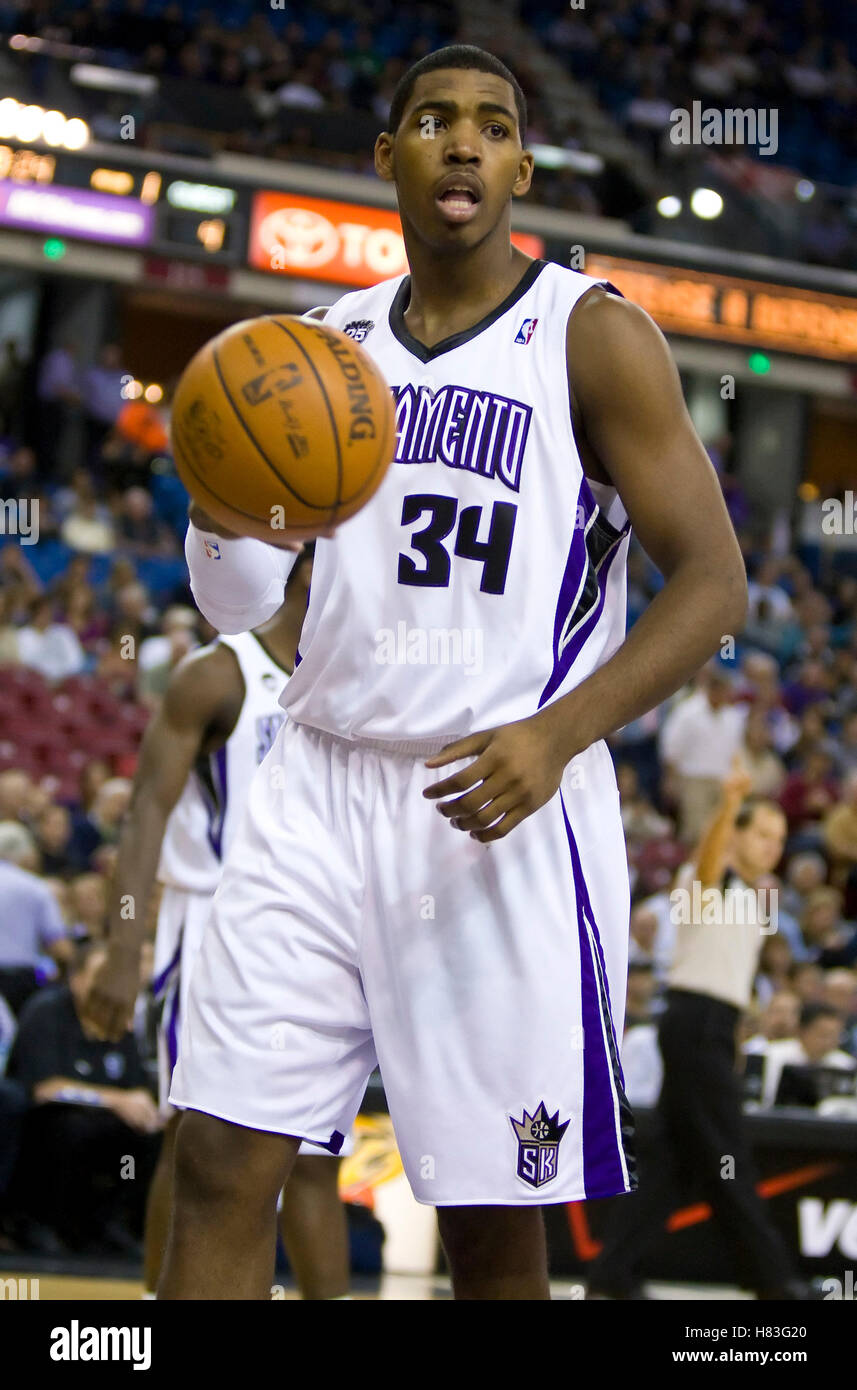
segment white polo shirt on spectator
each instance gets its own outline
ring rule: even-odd
[[[687,777],[724,778],[728,772],[732,758],[741,746],[747,710],[731,704],[716,709],[711,706],[705,692],[698,690],[679,703],[668,716],[661,731],[660,750],[662,758],[680,774]]]

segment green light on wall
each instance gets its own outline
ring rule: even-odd
[[[753,352],[748,359],[748,365],[750,370],[757,374],[767,374],[771,369],[771,361],[767,356],[760,352]]]
[[[43,244],[43,253],[46,258],[52,260],[57,260],[62,258],[66,252],[66,243],[62,240],[58,238],[47,238]]]

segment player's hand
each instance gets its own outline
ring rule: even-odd
[[[305,543],[318,537],[333,538],[335,534],[334,526],[301,536],[291,530],[287,539],[272,526],[270,543],[278,548],[298,552],[302,550]],[[241,538],[239,533],[229,530],[214,520],[195,502],[191,501],[188,511],[189,520],[199,531],[206,531],[226,539],[237,539]]]
[[[478,733],[448,745],[425,763],[426,767],[437,768],[467,757],[475,758],[468,767],[424,790],[423,795],[438,802],[438,809],[458,829],[469,832],[477,841],[487,843],[503,838],[527,817],[544,805],[558,790],[565,764],[556,751],[556,740],[552,738],[549,725],[539,715]]]
[[[740,755],[736,754],[733,758],[730,766],[730,770],[722,785],[722,793],[725,799],[740,804],[753,790],[753,780],[751,774],[743,763]]]
[[[135,947],[117,946],[109,944],[106,958],[98,970],[81,1008],[81,1023],[97,1038],[103,1041],[118,1042],[131,1029],[136,1001],[140,988],[140,949]]]
[[[117,1091],[109,1101],[110,1108],[125,1124],[141,1133],[154,1133],[163,1128],[164,1122],[152,1097],[147,1090],[141,1088],[127,1091]]]

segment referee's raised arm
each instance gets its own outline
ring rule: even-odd
[[[703,888],[720,886],[727,868],[730,843],[741,807],[752,788],[752,778],[737,756],[733,761],[729,774],[723,783],[720,803],[715,814],[706,826],[691,860],[695,870],[695,876]]]

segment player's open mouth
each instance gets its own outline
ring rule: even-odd
[[[434,200],[447,220],[458,223],[469,221],[476,214],[481,198],[475,189],[463,183],[459,185],[448,185]]]

